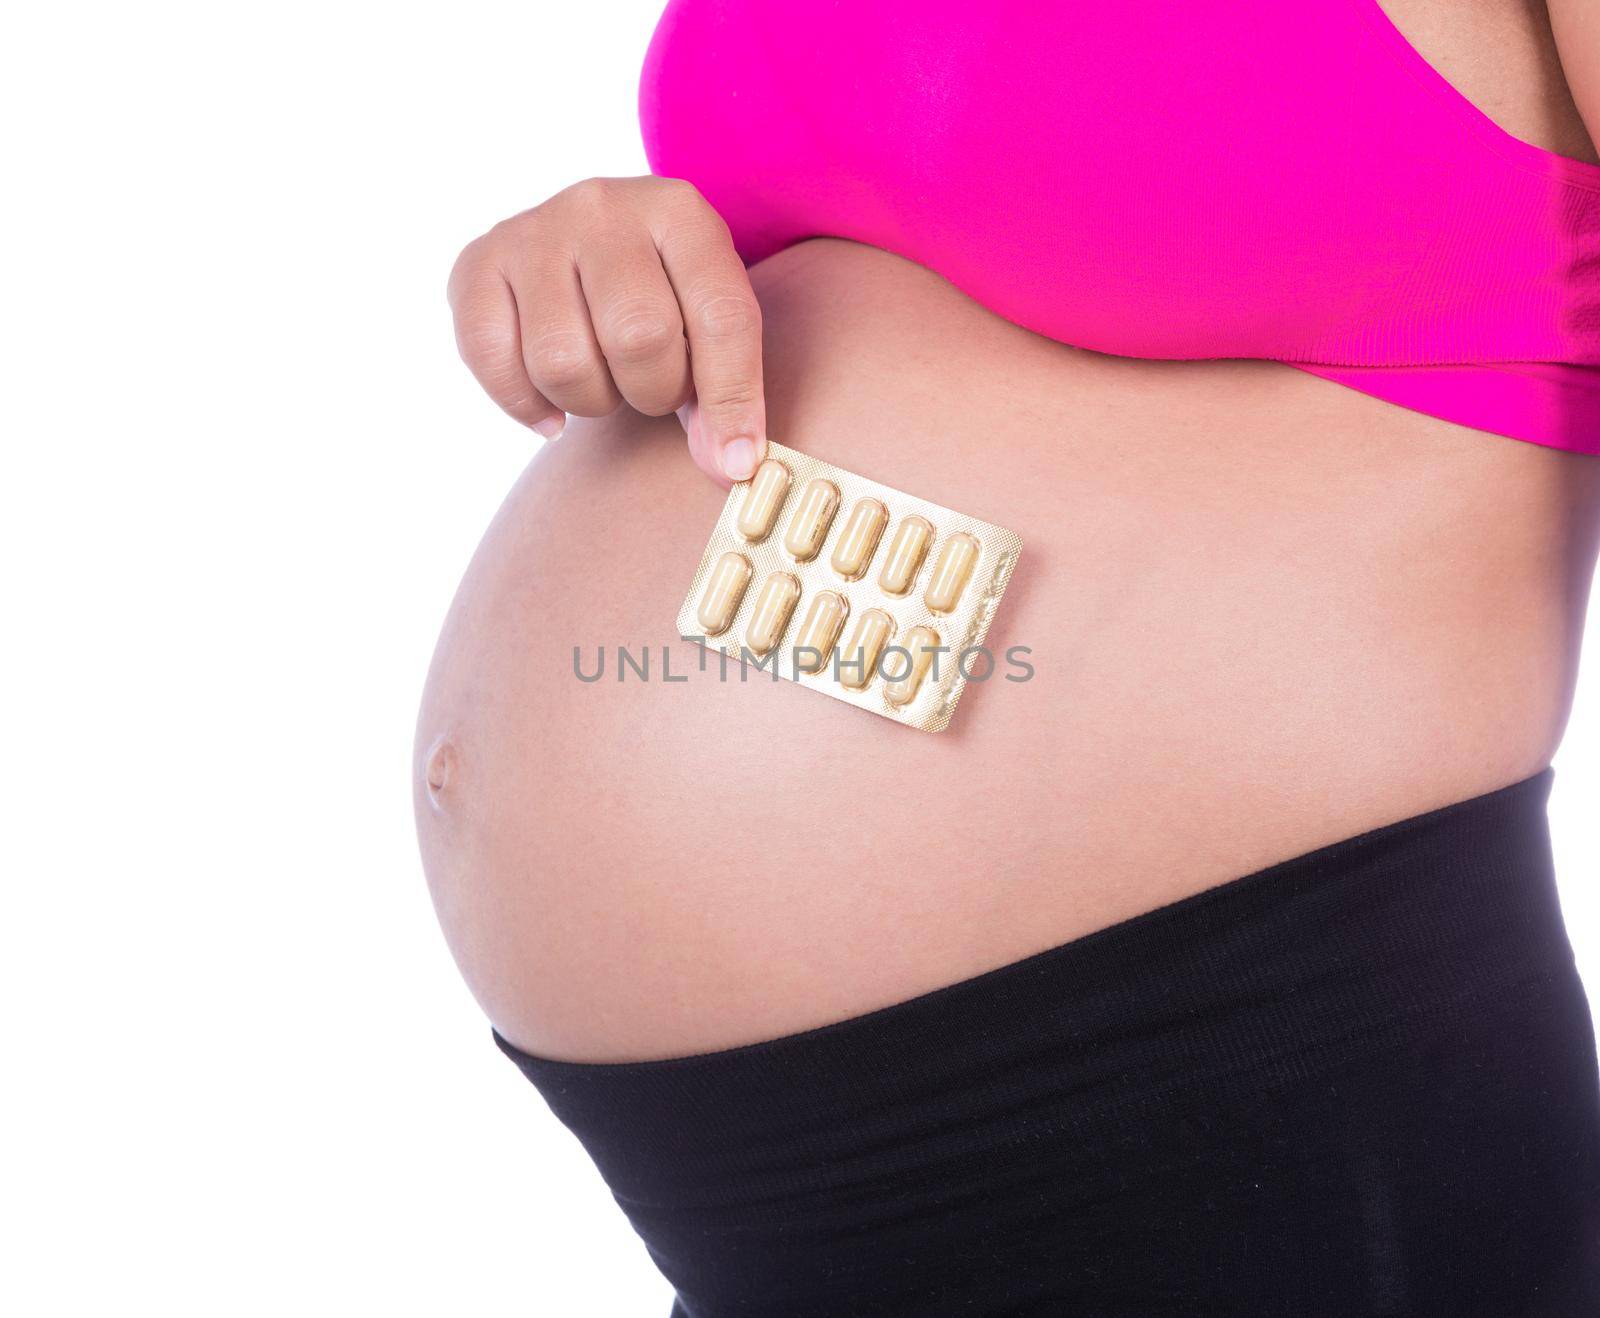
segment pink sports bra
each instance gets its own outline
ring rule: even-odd
[[[938,272],[1003,317],[1064,343],[1106,353],[1160,359],[1257,358],[1280,361],[1388,401],[1461,424],[1557,448],[1600,454],[1600,167],[1537,148],[1498,127],[1421,58],[1373,0],[1085,0],[1054,4],[996,0],[670,0],[643,69],[640,117],[653,170],[693,181],[728,222],[742,256],[751,263],[810,236],[839,236],[896,252]]]

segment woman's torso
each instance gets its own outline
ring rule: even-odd
[[[770,434],[849,469],[1020,531],[1027,550],[989,642],[1031,647],[1034,678],[971,687],[948,733],[920,735],[783,682],[718,682],[671,626],[722,497],[686,463],[677,424],[625,415],[571,429],[518,483],[480,549],[442,636],[419,727],[419,814],[429,877],[453,948],[491,1020],[531,1052],[594,1060],[675,1055],[747,1042],[857,1014],[1017,958],[1344,836],[1521,779],[1549,761],[1565,721],[1594,552],[1599,462],[1452,426],[1268,362],[1148,362],[1096,356],[1018,330],[909,262],[851,244],[818,241],[782,252],[753,271],[766,317]],[[572,652],[652,647],[652,680],[578,681]],[[1517,111],[1535,119],[1554,98],[1546,86]],[[660,681],[661,645],[688,682]]]

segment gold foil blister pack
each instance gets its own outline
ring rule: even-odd
[[[766,458],[751,479],[733,486],[678,617],[679,633],[727,656],[918,729],[937,731],[947,727],[967,680],[993,672],[994,659],[981,648],[1022,548],[1015,533],[879,484],[778,444],[769,442]]]

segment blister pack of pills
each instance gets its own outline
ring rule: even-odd
[[[967,681],[986,677],[995,663],[983,643],[1023,547],[1015,533],[879,484],[770,441],[767,457],[750,479],[732,487],[678,617],[679,633],[727,656],[915,728],[936,732],[948,726]]]

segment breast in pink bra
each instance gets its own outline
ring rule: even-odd
[[[644,69],[640,108],[651,167],[693,181],[728,221],[742,256],[752,262],[809,236],[840,236],[896,252],[938,272],[1000,315],[1056,340],[1099,352],[1160,359],[1259,358],[1283,362],[1394,403],[1475,428],[1554,447],[1600,454],[1600,168],[1517,140],[1470,104],[1407,43],[1374,0],[1078,0],[1070,5],[968,0],[672,0],[659,24]]]

